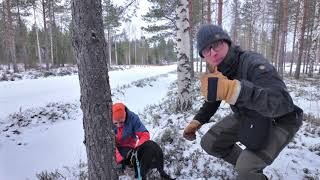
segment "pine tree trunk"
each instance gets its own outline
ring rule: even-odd
[[[39,38],[38,28],[37,24],[35,11],[36,7],[36,6],[35,2],[33,5],[33,9],[34,21],[36,34],[37,48],[38,56],[40,67],[41,70],[42,64],[41,66],[42,62],[41,51],[40,47]]]
[[[50,46],[50,61],[52,65],[54,65],[53,54],[54,56],[53,47],[53,32],[52,28],[53,24],[52,11],[52,0],[48,0],[50,1],[47,1],[49,20],[49,30]]]
[[[12,7],[11,0],[5,0],[3,3],[4,8],[4,12],[5,30],[5,43],[7,48],[6,49],[6,56],[8,60],[8,61],[10,65],[10,61],[13,65],[13,68],[14,72],[18,72],[17,61],[16,55],[15,40],[15,29],[12,22],[12,14],[11,9]]]
[[[81,108],[83,112],[83,121],[88,163],[88,168],[89,180],[108,179],[114,180],[118,178],[113,167],[115,166],[115,146],[112,119],[112,104],[111,95],[106,57],[106,41],[104,36],[102,16],[102,11],[101,0],[73,0],[72,5],[73,27],[72,26],[73,41],[73,45],[75,49],[79,71],[79,76],[81,92]]]
[[[134,58],[135,64],[138,64],[137,57],[137,51],[136,38],[134,41]]]
[[[129,42],[128,55],[128,64],[131,65],[131,43],[129,39],[128,44]]]
[[[311,28],[308,24],[310,23],[306,22],[307,24],[306,23],[307,32],[306,36],[307,38],[305,40],[303,60],[304,64],[303,62],[303,73],[306,74],[307,74],[307,69],[309,61],[309,57],[310,43],[310,38],[312,35]],[[308,12],[308,16],[307,19],[309,19],[310,14]]]
[[[48,35],[47,28],[46,13],[45,6],[46,8],[45,0],[42,0],[42,6],[43,16],[43,20],[44,28],[43,26],[44,36],[44,43],[43,48],[44,58],[46,65],[46,69],[48,72],[49,68],[49,54],[48,56],[49,48]]]
[[[234,16],[232,20],[232,25],[231,32],[232,38],[234,43],[237,44],[239,43],[238,37],[239,25],[238,27],[239,21],[238,23],[239,17],[239,0],[233,0],[233,5],[232,9],[234,14]]]
[[[218,25],[222,27],[222,14],[223,0],[218,0]]]
[[[190,27],[189,31],[190,35],[190,57],[191,73],[191,77],[193,80],[194,76],[194,65],[193,50],[193,33],[192,18],[192,2],[194,1],[190,0],[189,1],[189,21]]]
[[[117,48],[117,44],[116,40],[114,41],[115,47],[115,59],[116,63],[114,64],[118,65],[118,57]]]
[[[279,73],[282,78],[283,76],[283,65],[285,57],[285,49],[286,43],[285,41],[287,32],[287,28],[288,6],[288,0],[284,0],[282,1],[282,5],[283,13],[281,23],[281,33],[279,45],[278,61]]]
[[[314,65],[316,61],[317,53],[317,46],[319,41],[320,31],[320,26],[318,23],[320,19],[319,17],[320,15],[320,4],[319,2],[314,2],[315,8],[315,10],[312,23],[312,30],[315,34],[313,39],[312,40],[311,44],[310,57],[310,64],[308,73],[308,77],[313,77],[314,67]],[[319,7],[319,8],[317,8],[317,4]]]
[[[203,12],[205,12],[204,8],[205,10],[204,4],[206,3],[204,1],[206,0],[201,0],[201,17],[202,17],[204,18],[201,18],[201,24],[205,23],[204,22],[204,20],[205,18],[204,19],[205,13]],[[200,67],[199,72],[202,73],[202,59],[200,56]],[[198,51],[197,54],[198,55],[199,55]]]
[[[207,23],[210,24],[212,23],[211,16],[211,0],[207,0]],[[208,69],[209,68],[207,62],[206,64],[206,73]]]
[[[211,0],[207,0],[207,21],[209,25],[212,21],[211,20]]]
[[[191,78],[190,55],[190,44],[188,13],[188,0],[179,0],[177,10],[176,8],[177,17],[176,21],[177,31],[177,51],[178,67],[177,71],[178,75],[178,91],[177,106],[176,111],[185,111],[191,108],[192,104],[192,89]]]
[[[24,63],[24,67],[25,71],[27,70],[28,66],[28,62],[29,62],[27,53],[26,42],[27,44],[25,30],[23,27],[21,18],[20,9],[20,5],[18,1],[17,2],[17,7],[18,15],[17,13],[18,19],[18,24],[19,28],[18,38],[17,42],[20,44],[21,50],[20,50],[21,52],[17,59],[19,59],[19,61]]]
[[[290,67],[290,77],[292,74],[292,70],[294,59],[295,55],[294,57],[295,52],[296,36],[299,19],[300,9],[300,2],[298,6],[297,5],[296,14],[295,24],[294,31],[293,41],[292,50],[291,62]]]
[[[112,52],[111,54],[112,50],[112,44],[111,35],[111,31],[112,30],[108,29],[108,50],[109,64],[109,68],[111,66],[112,62]]]
[[[300,75],[301,63],[303,51],[304,45],[304,38],[306,22],[308,7],[308,0],[304,0],[303,17],[301,28],[300,37],[300,42],[299,53],[297,63],[295,74],[295,79],[299,79]]]

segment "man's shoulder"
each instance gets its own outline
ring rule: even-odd
[[[268,67],[272,67],[272,66],[268,59],[265,58],[262,54],[252,51],[245,51],[241,54],[240,58],[243,63],[247,64],[247,66],[252,67],[259,67],[263,68],[263,66]]]
[[[245,60],[249,60],[255,62],[266,61],[266,59],[262,54],[252,51],[250,51],[246,50],[248,51],[243,51],[243,52],[240,57],[241,59]]]

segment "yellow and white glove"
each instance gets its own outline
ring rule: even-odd
[[[216,70],[214,73],[205,74],[201,76],[200,75],[201,87],[201,93],[204,97],[206,101],[218,101],[223,100],[232,105],[234,105],[236,102],[240,93],[241,87],[240,81],[236,80],[230,80],[226,77],[220,72]]]
[[[183,135],[184,138],[190,141],[195,140],[196,138],[196,134],[195,134],[197,130],[201,127],[201,123],[200,122],[196,120],[192,120],[189,124],[184,130]]]

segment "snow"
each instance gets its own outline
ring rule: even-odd
[[[36,174],[45,171],[53,172],[58,168],[69,179],[78,179],[68,173],[73,166],[77,170],[78,163],[86,161],[86,150],[82,142],[84,137],[82,123],[82,114],[79,99],[79,83],[77,74],[59,77],[51,77],[35,79],[25,79],[9,82],[0,82],[0,180],[13,180],[36,179]],[[127,69],[109,72],[111,88],[114,102],[123,101],[130,109],[138,114],[150,132],[152,139],[158,142],[163,149],[165,157],[165,172],[178,179],[235,179],[236,173],[231,165],[204,152],[200,145],[201,138],[214,123],[231,111],[228,104],[223,102],[219,110],[209,123],[202,126],[197,133],[197,139],[193,141],[187,141],[182,137],[183,129],[192,119],[202,102],[197,88],[192,110],[184,113],[176,113],[173,109],[177,90],[176,83],[177,77],[175,64],[167,66],[137,66]],[[319,79],[308,79],[301,81],[297,81],[291,78],[284,78],[295,103],[303,109],[305,114],[311,115],[304,123],[292,142],[283,150],[273,164],[265,169],[265,173],[270,179],[277,180],[319,179],[320,173],[320,122],[316,122],[320,119],[319,93],[320,87]],[[194,86],[199,87],[198,80]]]
[[[76,120],[59,122],[48,125],[29,128],[25,128],[23,132],[23,137],[20,135],[12,135],[8,138],[2,136],[0,139],[0,180],[20,180],[26,178],[34,179],[36,174],[44,170],[52,171],[55,169],[73,165],[81,160],[86,160],[86,154],[84,145],[82,144],[83,138],[82,115],[80,114]],[[1,113],[0,115],[1,123],[6,124],[6,116],[11,113],[32,108],[44,106],[50,102],[74,102],[78,103],[80,93],[78,76],[73,75],[71,76],[46,78],[45,79],[25,80],[10,82],[0,82],[0,101]],[[176,74],[166,74],[177,69],[175,64],[169,66],[160,66],[154,67],[150,66],[144,67],[140,66],[123,71],[113,71],[109,72],[111,88],[116,88],[143,78],[153,77],[162,74],[168,75],[159,77],[159,82],[151,86],[143,88],[134,87],[129,89],[124,96],[114,98],[123,102],[132,110],[138,113],[149,103],[155,103],[161,100],[165,96],[167,87],[176,79]],[[153,92],[158,92],[156,97]],[[72,112],[78,115],[79,112]]]
[[[79,84],[78,75],[70,75],[72,76],[57,77],[53,77],[31,80],[30,79],[18,81],[10,82],[0,82],[0,105],[1,109],[0,113],[0,117],[22,110],[24,110],[33,107],[38,107],[43,106],[50,102],[69,102],[80,98],[80,88]],[[126,70],[124,74],[123,71],[113,71],[109,72],[109,76],[111,88],[114,88],[140,79],[158,75],[171,71],[176,70],[175,64],[170,66],[164,66],[154,67],[150,66],[146,67],[140,66]]]

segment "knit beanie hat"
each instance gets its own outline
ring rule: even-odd
[[[126,118],[125,105],[122,103],[115,103],[114,105],[113,103],[112,110],[112,118],[113,122],[118,122],[121,118],[121,120]]]
[[[202,54],[201,55],[202,50],[211,44],[215,42],[220,40],[224,40],[230,44],[231,44],[231,39],[227,33],[219,26],[210,24],[205,24],[203,25],[202,25],[197,33],[197,47],[200,57],[204,58]]]

